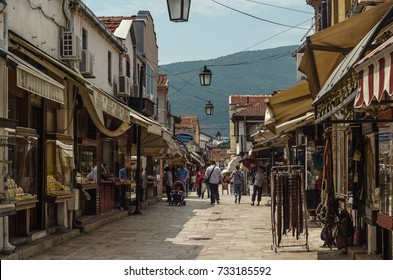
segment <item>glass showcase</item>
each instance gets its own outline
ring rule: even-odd
[[[73,158],[73,145],[69,143],[63,141],[57,140],[48,140],[46,145],[47,151],[47,194],[53,196],[69,195],[72,194],[72,171],[74,167]]]
[[[8,201],[23,202],[27,200],[36,199],[37,191],[37,161],[38,137],[32,136],[14,135],[13,144],[8,143],[8,173],[6,178],[7,184],[5,190]]]

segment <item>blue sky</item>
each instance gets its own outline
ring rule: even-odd
[[[148,10],[153,17],[159,50],[159,66],[175,62],[211,59],[247,50],[258,50],[290,45],[299,45],[306,34],[311,35],[307,30],[313,25],[313,9],[306,4],[306,0],[192,0],[189,21],[185,23],[176,23],[169,21],[166,0],[82,0],[97,16],[125,16],[136,15],[139,10]]]

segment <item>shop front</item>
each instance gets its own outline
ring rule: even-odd
[[[77,172],[77,187],[80,193],[80,208],[76,215],[78,216],[87,215],[93,215],[108,211],[112,209],[128,209],[130,196],[125,196],[131,192],[131,130],[131,109],[113,97],[97,88],[94,87],[92,92],[81,93],[80,97],[83,104],[78,112],[78,129],[77,164],[76,168]],[[119,179],[119,171],[123,168],[124,175]]]
[[[379,127],[387,125],[388,121],[382,118],[376,107],[366,107],[360,99],[370,100],[362,94],[367,87],[363,82],[363,73],[358,75],[360,64],[366,67],[361,61],[370,61],[366,55],[368,50],[376,49],[386,37],[385,31],[392,16],[391,10],[362,38],[358,44],[341,62],[330,75],[314,100],[316,124],[325,124],[325,142],[324,159],[328,159],[328,164],[324,164],[324,179],[327,183],[322,191],[327,194],[321,199],[327,201],[326,205],[331,205],[336,199],[344,202],[341,209],[328,209],[334,218],[334,212],[346,209],[351,213],[354,221],[356,236],[361,237],[353,242],[366,245],[368,255],[382,254],[384,258],[391,259],[391,236],[390,243],[385,241],[390,239],[383,236],[382,231],[376,220],[381,207],[379,202],[381,185],[380,168],[381,131]],[[369,81],[375,80],[369,77]],[[385,158],[386,162],[390,161]]]
[[[376,242],[375,246],[368,249],[381,253],[384,259],[392,259],[393,217],[393,207],[392,203],[393,191],[392,169],[393,133],[393,109],[392,105],[393,86],[392,73],[393,37],[391,37],[355,65],[355,69],[359,75],[359,91],[355,98],[354,107],[358,110],[367,111],[374,116],[374,121],[364,126],[364,130],[368,132],[366,135],[365,150],[365,172],[367,173],[365,201],[366,202],[365,213],[365,217],[369,222],[370,226],[367,233],[369,238],[375,236]]]
[[[71,151],[71,159],[62,157],[62,153],[55,141],[68,145],[67,149],[72,151],[72,135],[65,129],[61,135],[55,132],[62,131],[69,119],[67,108],[69,100],[66,94],[68,87],[52,78],[37,69],[43,67],[30,58],[22,59],[23,55],[18,50],[14,53],[8,53],[7,58],[11,67],[8,72],[9,77],[8,84],[8,119],[16,120],[15,139],[15,144],[9,148],[8,158],[12,158],[8,181],[8,196],[15,201],[16,215],[11,218],[9,224],[10,238],[26,240],[40,236],[45,236],[47,229],[56,226],[68,227],[68,217],[67,202],[73,198],[71,181],[72,157]]]

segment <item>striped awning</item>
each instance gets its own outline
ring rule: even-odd
[[[392,37],[381,45],[376,49],[361,60],[354,66],[355,70],[358,72],[359,84],[359,89],[353,107],[358,108],[362,106],[369,106],[373,99],[379,101],[383,98],[385,91],[389,96],[393,96],[393,69],[392,65],[393,59],[393,37]]]

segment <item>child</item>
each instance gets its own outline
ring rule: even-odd
[[[253,193],[253,191],[255,179],[254,175],[251,173],[249,177],[249,193],[251,197]]]

